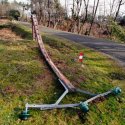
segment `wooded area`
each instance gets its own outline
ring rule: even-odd
[[[87,35],[91,35],[97,37],[106,38],[110,38],[112,37],[112,33],[114,28],[116,29],[116,25],[120,30],[122,29],[118,26],[120,25],[124,26],[125,24],[125,13],[122,13],[123,9],[122,9],[125,3],[125,0],[111,0],[108,2],[105,0],[92,0],[94,1],[86,0],[64,0],[63,2],[60,0],[27,0],[27,2],[23,3],[21,2],[19,3],[15,0],[11,3],[8,2],[8,0],[1,0],[0,5],[0,14],[3,15],[8,15],[8,11],[12,9],[18,10],[22,13],[20,19],[24,21],[28,20],[27,16],[31,17],[25,13],[29,11],[30,11],[31,8],[34,8],[35,12],[36,12],[39,24],[56,29],[60,29],[66,31],[75,33]],[[124,31],[121,31],[120,35],[121,37],[122,32]]]
[[[27,14],[30,7],[30,3],[29,5],[26,1],[26,3],[20,2],[18,2],[15,0],[12,2],[11,2],[8,0],[0,0],[0,16],[1,18],[6,17],[10,18],[8,19],[13,19],[14,16],[14,19],[19,20],[21,19],[22,21],[27,20],[28,21],[27,17],[31,15],[29,15]]]
[[[118,24],[125,25],[125,18],[124,13],[121,13],[120,10],[121,6],[123,6],[125,2],[124,0],[110,0],[109,4],[107,4],[106,0],[93,0],[93,4],[91,0],[73,0],[71,1],[65,0],[65,6],[63,7],[59,0],[33,0],[31,1],[37,14],[38,18],[39,24],[42,24],[46,26],[55,28],[63,30],[70,32],[74,32],[79,34],[92,35],[98,37],[110,37],[112,33],[112,31],[111,27],[113,24],[113,22],[117,22]],[[101,7],[101,11],[100,9]]]

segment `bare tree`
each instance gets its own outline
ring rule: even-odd
[[[111,1],[113,2],[110,1],[110,16],[111,18],[112,14],[116,0]]]
[[[54,11],[53,15],[54,21],[54,28],[56,28],[59,22],[63,20],[65,16],[65,11],[63,7],[62,8],[59,2],[59,0],[54,0]]]
[[[20,4],[15,0],[11,3],[10,4],[8,0],[0,0],[0,16],[9,16],[9,11],[12,10],[17,10],[21,13],[22,13],[21,6],[22,5],[18,5]]]
[[[72,13],[72,22],[70,28],[71,26],[71,31],[74,32],[78,32],[80,28],[80,13],[82,5],[82,0],[73,0],[73,4]],[[77,30],[76,31],[76,29],[77,29]]]
[[[50,10],[51,12],[50,7],[50,0],[48,0],[48,27],[50,27],[51,17],[51,15]]]
[[[31,0],[32,4],[32,6],[35,6],[33,7],[37,15],[38,20],[39,24],[43,23],[43,20],[44,22],[46,15],[48,19],[48,26],[50,21],[49,18],[50,12],[49,8],[50,10],[50,0],[45,1],[47,0]]]
[[[8,0],[1,0],[0,3],[0,16],[6,16],[7,14],[6,15],[7,12],[10,8],[10,3],[9,5]]]
[[[94,21],[94,20],[96,16],[97,11],[99,4],[100,0],[97,0],[97,2],[96,4],[96,0],[94,0],[93,13],[93,17],[91,22],[90,27],[88,31],[87,35],[90,35],[91,31]]]
[[[34,6],[37,15],[39,24],[43,23],[42,24],[47,26],[49,27],[53,26],[52,27],[56,28],[56,27],[58,23],[60,18],[63,17],[64,13],[64,9],[62,8],[60,2],[59,4],[59,0],[31,0],[32,4],[34,4],[35,8]]]
[[[85,10],[85,15],[84,24],[87,20],[88,14],[88,10],[89,0],[85,1],[87,0],[84,0]]]
[[[118,7],[117,12],[116,10],[116,14],[114,20],[115,22],[117,18],[120,10],[121,5],[123,5],[122,1],[123,3],[123,0],[119,0]]]
[[[87,25],[86,35],[90,35],[91,33],[94,22],[97,15],[99,4],[101,0],[94,0],[94,2],[92,6],[91,4],[91,0],[72,0],[72,6],[71,11],[72,9],[72,15],[70,16],[69,12],[69,8],[68,4],[69,0],[64,0],[65,4],[65,5],[63,8],[61,5],[59,1],[60,0],[32,0],[36,7],[36,10],[39,22],[49,27],[58,28],[64,29],[70,32],[76,32],[79,34],[84,32],[85,30],[83,29],[84,25],[86,27]],[[108,7],[105,5],[107,5],[107,1],[105,0],[103,0],[103,5],[100,5],[101,11],[98,16],[98,19],[100,19],[100,23],[99,21],[95,24],[98,24],[97,28],[99,29],[100,27],[100,35],[104,29],[104,31],[107,31],[106,26],[106,24],[110,23],[111,16],[112,18],[113,16],[115,22],[119,14],[121,6],[122,5],[124,4],[123,0],[110,0],[110,6]],[[102,13],[102,11],[104,8],[104,13]],[[109,11],[107,11],[108,9],[109,8]],[[104,22],[105,19],[105,24]],[[87,26],[89,26],[90,24],[90,27]]]
[[[80,33],[84,25],[88,18],[88,12],[89,0],[82,0],[84,1],[85,11],[85,16],[83,20],[82,19],[82,23],[78,32],[79,33]]]

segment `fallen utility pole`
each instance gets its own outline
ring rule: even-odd
[[[69,108],[78,107],[84,112],[82,113],[86,113],[90,110],[89,109],[88,103],[89,103],[97,99],[100,99],[101,97],[105,97],[109,95],[119,95],[117,94],[121,93],[121,89],[118,87],[116,87],[116,88],[104,93],[100,94],[94,94],[90,92],[83,90],[77,88],[73,86],[71,82],[64,76],[52,61],[47,52],[44,45],[41,35],[39,31],[38,22],[35,14],[32,14],[32,24],[33,38],[38,42],[41,52],[43,55],[46,61],[49,65],[53,71],[56,75],[59,81],[64,88],[65,90],[64,92],[58,100],[53,104],[28,104],[28,102],[25,106],[25,111],[22,112],[20,116],[21,119],[24,120],[28,119],[28,118],[30,115],[28,111],[31,108],[37,109],[44,110],[59,108]],[[87,100],[86,101],[74,104],[65,104],[61,105],[60,103],[62,100],[69,92],[78,92],[89,95],[90,97],[92,97]]]

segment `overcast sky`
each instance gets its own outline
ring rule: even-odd
[[[18,2],[26,2],[28,0],[16,0]],[[12,1],[11,2],[15,0],[8,0],[8,1]]]
[[[104,13],[104,0],[100,0],[100,4],[99,4],[98,13],[103,14]],[[109,7],[110,7],[109,5],[110,5],[110,1],[112,1],[112,0],[105,0],[105,4],[107,9],[106,11],[107,11],[107,13],[109,13]],[[72,3],[73,0],[66,0],[67,1],[67,5],[69,9],[68,9],[68,11],[71,11]],[[120,11],[122,15],[124,13],[125,14],[125,5],[121,6],[121,10]],[[94,0],[90,0],[90,11],[92,7],[93,6]],[[65,6],[65,0],[60,0],[60,2],[63,6]],[[28,0],[16,0],[17,2],[26,2],[27,3]],[[13,0],[9,0],[9,1],[13,1]],[[123,0],[124,1],[124,0]],[[116,7],[116,6],[115,6]],[[117,9],[117,8],[116,9]]]
[[[111,4],[113,0],[104,0],[100,0],[97,14],[104,14],[104,1],[105,1],[106,10],[106,14],[109,14],[110,10],[110,4]],[[73,0],[66,0],[67,2],[67,6],[68,4],[69,10],[67,11],[71,11]],[[120,10],[120,14],[125,15],[125,5],[122,5]],[[90,10],[92,11],[92,7],[94,4],[94,0],[88,0],[90,1],[89,6],[90,6],[89,9]],[[114,10],[117,10],[117,6],[118,0],[116,0],[115,7],[114,5]],[[60,0],[61,3],[64,7],[65,5],[65,0]],[[124,1],[125,3],[125,0],[123,0]],[[96,1],[97,3],[97,0]]]

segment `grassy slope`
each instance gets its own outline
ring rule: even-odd
[[[27,121],[20,121],[17,116],[24,107],[25,102],[34,103],[53,103],[59,96],[63,91],[63,89],[60,84],[58,84],[56,77],[49,70],[43,58],[40,53],[38,46],[36,42],[29,40],[25,40],[31,38],[30,32],[23,28],[17,27],[19,28],[14,27],[12,31],[17,31],[18,28],[18,34],[25,38],[24,40],[15,42],[11,41],[0,41],[0,93],[0,124],[11,125],[17,125],[15,124],[24,125],[79,125],[84,123],[84,125],[124,125],[125,121],[125,94],[124,92],[118,97],[111,97],[101,103],[91,104],[90,111],[85,117],[79,118],[79,109],[67,109],[47,111],[37,111],[31,110],[32,117]],[[69,41],[63,39],[61,40],[52,36],[46,35],[42,35],[47,49],[51,57],[60,70],[68,77],[75,86],[88,90],[95,93],[104,92],[116,86],[120,86],[123,91],[125,90],[125,74],[123,70],[115,64],[112,60],[96,51],[74,43],[74,44]],[[62,103],[69,103],[83,101],[87,99],[87,97],[83,95],[79,94],[69,94],[63,101]],[[85,52],[85,59],[84,63],[85,67],[83,68],[76,60],[80,51]]]
[[[119,25],[115,22],[110,23],[112,24],[110,27],[112,31],[112,40],[115,40],[120,43],[125,43],[125,32],[124,27]]]

